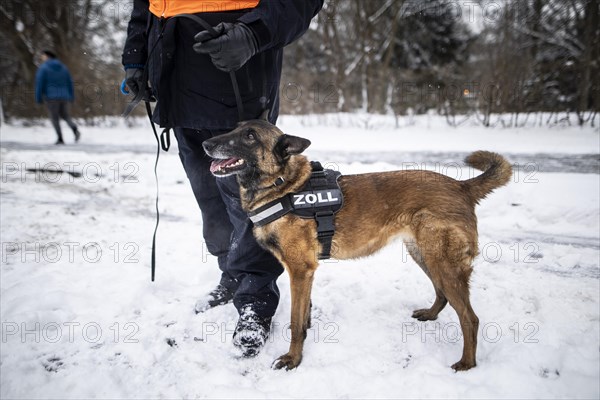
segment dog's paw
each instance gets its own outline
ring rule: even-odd
[[[468,362],[461,360],[460,361],[452,365],[452,369],[456,371],[456,372],[461,371],[465,371],[470,369],[476,366],[476,362]]]
[[[282,369],[291,370],[296,368],[300,364],[301,360],[301,356],[297,357],[292,356],[289,353],[282,356],[275,360],[272,366],[273,369]]]
[[[437,314],[435,314],[429,309],[418,309],[420,310],[415,310],[412,315],[412,318],[418,319],[420,321],[429,321],[436,320],[437,318]]]

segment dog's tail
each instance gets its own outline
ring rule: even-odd
[[[484,198],[495,189],[505,185],[510,181],[512,174],[512,165],[503,157],[496,153],[485,151],[476,151],[468,156],[464,161],[467,165],[479,170],[484,171],[481,175],[463,182],[463,184],[470,193],[476,202]]]

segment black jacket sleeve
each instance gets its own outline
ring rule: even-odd
[[[272,48],[279,48],[288,45],[305,33],[309,26],[312,18],[319,12],[323,5],[324,0],[261,0],[257,7],[250,11],[239,19],[253,30],[257,36],[259,51],[263,51]]]
[[[147,32],[149,17],[149,0],[134,0],[132,12],[127,31],[127,36],[122,57],[122,65],[145,65],[147,58],[147,49],[148,43],[147,36]]]

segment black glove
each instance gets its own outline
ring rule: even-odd
[[[201,54],[209,54],[214,65],[219,69],[226,72],[235,71],[242,67],[258,50],[258,45],[256,37],[254,33],[249,27],[242,23],[221,23],[213,28],[217,32],[218,36],[216,37],[208,31],[203,31],[197,34],[194,39],[197,43],[193,46],[194,51]]]
[[[144,90],[144,95],[141,100],[148,101],[156,101],[149,86],[148,87],[147,80],[145,83],[143,78],[144,70],[140,68],[126,68],[125,82],[126,86],[133,95],[135,99],[141,90]]]
[[[142,81],[143,77],[143,69],[137,68],[128,68],[125,72],[125,83],[127,87],[134,97],[138,95],[140,88],[144,86]]]

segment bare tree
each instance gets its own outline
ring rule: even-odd
[[[74,107],[74,114],[84,118],[117,113],[122,109],[124,100],[115,95],[120,73],[116,68],[114,53],[120,53],[120,44],[115,39],[115,33],[124,29],[126,21],[123,17],[128,10],[117,10],[114,2],[107,0],[79,0],[75,1],[63,0],[44,1],[30,0],[1,0],[0,5],[0,49],[2,69],[5,73],[0,76],[1,93],[7,115],[30,116],[40,115],[43,109],[32,107],[34,78],[38,63],[36,58],[43,49],[52,49],[71,71],[75,84],[77,100]]]

